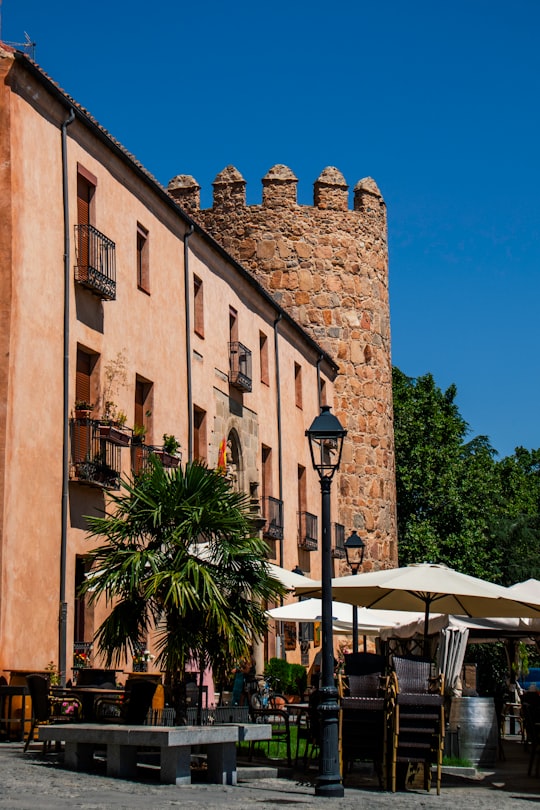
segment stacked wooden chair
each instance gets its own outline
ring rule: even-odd
[[[355,760],[373,761],[381,786],[386,769],[387,733],[387,704],[388,678],[384,675],[385,667],[385,660],[383,656],[367,653],[359,653],[345,656],[345,674],[340,679],[341,725],[341,750],[344,772],[348,771]]]
[[[431,661],[417,657],[394,657],[388,700],[390,719],[389,746],[388,757],[387,786],[395,793],[399,770],[406,774],[410,763],[423,765],[424,789],[429,790],[431,786],[431,766],[436,765],[436,787],[438,796],[440,792],[445,723],[444,716],[444,685],[442,676],[431,677]]]

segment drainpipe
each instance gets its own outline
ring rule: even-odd
[[[186,341],[186,363],[187,385],[188,428],[188,462],[193,461],[193,405],[191,363],[191,336],[190,313],[190,290],[189,267],[189,249],[188,245],[189,237],[194,233],[194,225],[191,224],[185,234],[184,239],[184,276],[185,298],[185,319]]]
[[[278,336],[278,326],[283,314],[279,313],[273,324],[274,336],[275,371],[277,404],[277,422],[278,444],[278,477],[279,499],[283,505],[283,475],[282,464],[281,401],[280,374]],[[280,622],[277,638],[278,646],[276,650],[276,657],[286,659],[284,640],[284,634],[283,623]],[[279,543],[279,567],[283,567],[283,560],[284,540],[282,536]],[[283,597],[280,597],[280,605],[284,603]]]
[[[67,612],[66,589],[67,547],[68,503],[69,477],[69,314],[70,286],[70,251],[69,218],[68,174],[67,157],[67,128],[75,119],[75,109],[70,108],[69,116],[63,123],[61,129],[64,236],[64,318],[63,341],[63,443],[62,476],[61,533],[60,564],[59,612],[58,666],[62,687],[66,682],[67,660]]]
[[[321,382],[320,365],[323,358],[322,353],[318,358],[316,365],[317,375],[317,384],[318,400],[319,412],[322,404],[321,401]]]
[[[280,377],[279,352],[278,343],[278,325],[282,318],[281,312],[274,322],[273,326],[274,330],[275,375],[276,379],[277,407],[277,422],[278,444],[278,477],[279,499],[283,504],[283,482],[282,459],[282,445],[281,422],[281,400]],[[279,565],[283,568],[283,556],[284,542],[281,537],[279,547]]]

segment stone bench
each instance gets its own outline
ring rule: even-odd
[[[82,723],[75,724],[39,726],[39,740],[44,741],[65,742],[65,766],[75,770],[88,770],[92,768],[95,749],[106,747],[107,775],[112,777],[127,778],[134,777],[136,773],[138,749],[144,747],[158,748],[160,753],[160,781],[165,784],[185,785],[191,783],[191,749],[195,746],[206,747],[208,782],[232,785],[237,785],[236,746],[238,742],[266,740],[271,738],[271,726],[260,724],[166,727]]]

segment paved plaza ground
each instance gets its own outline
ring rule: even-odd
[[[91,774],[70,772],[62,767],[62,755],[52,754],[43,757],[41,745],[36,743],[23,755],[21,743],[0,743],[0,810],[94,810],[104,808],[115,810],[157,810],[175,808],[210,810],[217,808],[234,810],[262,806],[275,810],[290,806],[298,809],[359,810],[364,807],[368,810],[383,808],[419,808],[423,810],[473,810],[480,808],[487,810],[525,810],[540,807],[540,777],[527,777],[528,755],[518,738],[505,740],[506,760],[498,762],[495,771],[481,773],[475,780],[444,774],[441,795],[437,796],[435,791],[411,790],[394,794],[381,791],[367,768],[356,767],[348,778],[343,799],[327,799],[314,796],[313,783],[317,771],[286,773],[284,777],[269,776],[255,779],[255,772],[243,767],[239,770],[240,784],[234,788],[203,784],[179,787],[158,784],[153,773],[141,771],[141,780],[136,782],[109,778],[97,772]]]

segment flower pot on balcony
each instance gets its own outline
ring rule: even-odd
[[[130,435],[117,426],[110,424],[101,424],[99,428],[99,434],[101,439],[106,439],[119,446],[129,446],[130,440]]]
[[[164,467],[176,468],[180,462],[180,458],[162,450],[155,450],[154,453],[161,461]]]

